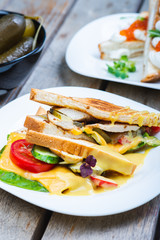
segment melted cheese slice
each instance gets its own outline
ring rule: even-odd
[[[50,193],[59,194],[60,194],[65,190],[70,189],[68,190],[72,191],[80,189],[81,193],[84,194],[83,192],[88,192],[88,195],[90,191],[93,192],[93,188],[91,183],[87,178],[83,178],[79,176],[77,176],[68,169],[64,167],[58,166],[47,172],[44,172],[36,174],[24,170],[15,165],[10,159],[9,155],[10,153],[10,147],[12,143],[13,142],[20,139],[24,139],[26,134],[22,134],[13,132],[10,135],[8,143],[4,151],[1,156],[0,161],[0,169],[15,173],[25,178],[32,180],[36,180],[42,184]]]

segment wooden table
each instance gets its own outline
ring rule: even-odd
[[[3,106],[10,101],[20,96],[29,92],[31,87],[40,88],[39,89],[60,86],[80,86],[99,89],[117,94],[137,101],[160,110],[160,96],[159,91],[140,87],[110,82],[84,77],[72,72],[67,66],[64,58],[66,49],[69,42],[75,33],[86,24],[95,19],[107,15],[122,12],[137,12],[148,9],[148,1],[142,0],[87,0],[33,0],[0,0],[0,8],[23,13],[27,15],[41,15],[45,21],[44,25],[47,31],[47,40],[43,51],[37,61],[31,60],[25,69],[21,69],[16,76],[12,75],[8,77],[4,74],[0,74],[0,87],[3,88],[2,79],[12,82],[13,76],[22,80],[17,88],[9,91],[6,95],[0,96],[0,105]],[[98,217],[82,217],[70,216],[48,211],[35,206],[15,197],[0,189],[0,239],[4,240],[18,240],[41,239],[45,240],[60,239],[77,239],[98,240],[102,239],[129,240],[139,240],[160,239],[160,220],[159,216],[160,198],[159,196],[148,203],[134,210],[112,216]]]

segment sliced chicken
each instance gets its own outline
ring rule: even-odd
[[[65,130],[70,130],[78,128],[73,124],[73,123],[72,119],[70,119],[62,120],[52,114],[48,111],[47,114],[48,119],[51,123],[64,129]]]
[[[58,108],[54,109],[68,116],[69,117],[74,121],[83,121],[88,122],[95,121],[95,118],[94,118],[90,115],[86,113],[73,109],[67,108]]]
[[[92,128],[96,128],[109,132],[117,133],[131,131],[137,131],[140,127],[136,125],[132,125],[117,123],[113,124],[109,123],[96,123],[92,124],[89,124],[85,126],[94,129]]]

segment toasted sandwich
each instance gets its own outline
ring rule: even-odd
[[[24,125],[29,130],[30,130],[46,134],[50,134],[67,138],[83,140],[102,145],[107,145],[122,154],[134,148],[138,148],[144,140],[144,135],[147,140],[147,132],[152,134],[160,128],[160,115],[146,111],[138,111],[125,107],[115,105],[98,99],[67,97],[52,93],[35,89],[31,89],[30,99],[38,102],[52,106],[45,114],[37,116],[27,116]],[[148,136],[147,144],[149,141],[153,141],[153,137]]]
[[[151,82],[158,81],[160,78],[160,11],[159,13],[160,6],[160,2],[159,0],[155,0],[153,1],[149,1],[151,2],[150,7],[150,12],[148,26],[148,32],[145,44],[144,53],[143,72],[143,76],[141,82]]]
[[[125,55],[131,58],[139,56],[143,54],[147,28],[148,20],[148,12],[142,12],[137,18],[133,18],[127,17],[129,18],[121,19],[119,20],[119,24],[120,24],[118,29],[110,38],[110,39],[99,44],[98,46],[100,53],[100,58],[103,59],[120,59],[121,56]]]
[[[160,146],[160,141],[152,135],[160,130],[160,115],[147,112],[148,111],[139,111],[133,110],[128,107],[119,106],[98,99],[86,98],[66,97],[58,94],[36,89],[31,89],[30,99],[40,103],[45,104],[49,107],[47,111],[41,107],[38,110],[36,115],[30,115],[26,117],[24,125],[26,129],[26,133],[11,133],[9,138],[8,143],[1,156],[0,165],[0,169],[14,173],[23,178],[23,184],[18,184],[18,186],[40,191],[48,191],[55,194],[62,194],[68,191],[83,194],[95,193],[100,188],[109,188],[113,189],[118,186],[121,178],[127,179],[132,176],[137,166],[134,161],[129,160],[127,153],[130,152],[134,153],[136,150],[146,146]]]

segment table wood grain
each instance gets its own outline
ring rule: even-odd
[[[1,97],[0,102],[1,106],[13,99],[29,92],[31,87],[38,88],[46,88],[60,86],[79,86],[100,89],[133,99],[137,101],[160,110],[159,102],[160,98],[159,91],[150,89],[95,79],[82,76],[72,72],[67,66],[65,62],[65,51],[70,40],[79,29],[91,21],[99,17],[115,13],[124,12],[137,12],[148,9],[148,1],[142,0],[103,0],[99,1],[95,0],[78,0],[76,1],[72,0],[68,1],[62,0],[58,1],[52,0],[27,0],[9,0],[1,0],[0,5],[1,9],[23,12],[28,15],[42,15],[45,20],[45,26],[47,30],[47,39],[45,48],[40,57],[30,72],[23,77],[23,83],[15,89],[9,92],[5,97]],[[98,217],[79,217],[66,215],[48,211],[35,206],[17,198],[0,189],[0,220],[1,224],[0,229],[0,239],[30,239],[41,239],[45,240],[60,239],[81,239],[86,240],[95,239],[138,240],[148,240],[160,238],[160,226],[158,226],[158,218],[160,202],[160,196],[154,199],[148,203],[140,207],[130,211],[112,216]]]

